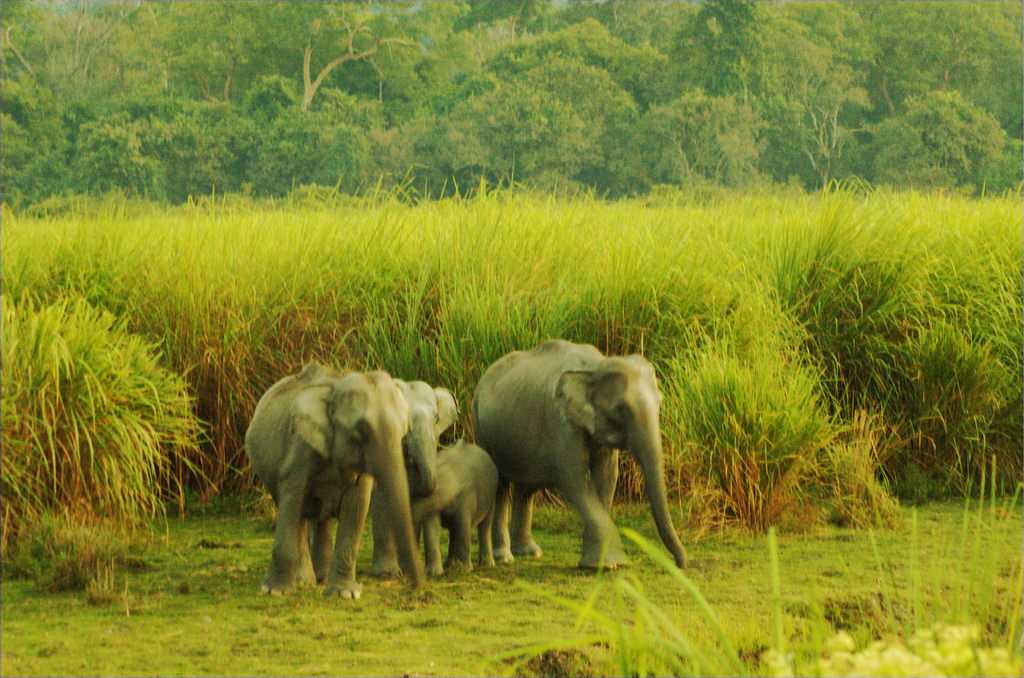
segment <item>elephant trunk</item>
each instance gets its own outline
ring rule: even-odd
[[[419,421],[414,418],[412,429],[407,435],[410,457],[412,462],[415,466],[415,481],[410,488],[414,497],[424,497],[432,494],[436,486],[436,471],[438,442],[434,434],[432,422]]]
[[[379,494],[384,503],[385,510],[397,549],[400,566],[414,588],[419,587],[423,582],[424,575],[423,566],[419,558],[412,522],[409,489],[406,472],[402,457],[400,440],[396,437],[392,444],[385,442],[378,454],[372,455],[373,461],[370,470],[375,479]]]
[[[629,447],[639,462],[644,475],[646,488],[652,512],[660,538],[673,557],[677,567],[684,568],[686,559],[685,551],[676,533],[669,512],[664,477],[662,449],[656,409],[639,418],[637,424],[629,431]]]

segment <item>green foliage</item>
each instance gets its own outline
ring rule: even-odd
[[[275,120],[287,111],[296,107],[300,99],[291,80],[277,75],[260,77],[245,93],[243,106],[248,115],[263,123]]]
[[[164,500],[182,500],[185,479],[194,472],[198,427],[183,379],[158,366],[152,345],[123,331],[123,323],[106,312],[96,310],[83,300],[59,301],[41,307],[23,295],[13,302],[5,298],[3,332],[3,407],[4,455],[2,530],[0,541],[5,546],[48,511],[67,511],[75,520],[102,516],[133,524],[162,510]]]
[[[665,396],[662,414],[669,488],[687,498],[696,523],[742,522],[756,529],[781,521],[798,528],[825,518],[844,524],[887,523],[892,507],[885,492],[922,465],[952,491],[964,489],[982,457],[994,454],[1002,477],[1019,472],[1020,361],[1019,233],[1013,197],[973,200],[935,195],[833,192],[818,196],[703,193],[610,203],[585,196],[565,200],[507,191],[409,205],[383,194],[374,201],[349,198],[333,188],[308,186],[273,204],[229,195],[168,211],[120,201],[71,201],[33,219],[17,214],[6,223],[4,277],[12,294],[30,290],[44,300],[78,296],[123,318],[128,330],[159,342],[164,364],[185,377],[196,397],[196,414],[211,427],[200,467],[220,487],[247,483],[240,441],[258,396],[274,381],[312,359],[349,367],[379,366],[398,376],[446,384],[458,395],[464,414],[482,370],[503,354],[555,336],[594,344],[608,353],[643,352],[657,368]],[[643,481],[633,465],[623,462],[622,496],[642,497]]]
[[[555,194],[635,195],[662,186],[748,186],[754,179],[819,189],[836,180],[997,193],[1020,186],[1020,5],[1006,1],[808,3],[713,0],[690,2],[417,2],[258,3],[218,0],[208,7],[193,3],[19,4],[3,16],[5,161],[0,173],[6,203],[25,206],[72,192],[100,195],[112,191],[175,203],[227,190],[278,196],[309,182],[337,185],[348,194],[385,189],[430,198],[475,191],[481,183],[520,183]],[[294,131],[276,149],[268,130],[275,120]],[[319,115],[318,123],[289,116],[293,111]],[[342,156],[337,162],[325,156],[325,146]]]
[[[721,339],[714,341],[686,368],[676,372],[672,401],[678,409],[686,454],[699,455],[698,472],[708,478],[710,489],[727,518],[759,531],[777,523],[799,503],[808,479],[818,473],[821,451],[829,447],[836,432],[820,401],[818,377],[799,362],[799,356],[772,340],[770,330],[756,356],[739,354]]]
[[[280,114],[259,131],[258,145],[249,175],[256,193],[260,195],[282,195],[300,184],[343,185],[353,188],[361,183],[368,152],[368,146],[364,135],[356,126],[330,122],[330,113],[302,113],[294,109]]]
[[[84,523],[80,517],[72,517],[69,512],[59,510],[55,513],[44,513],[28,526],[15,545],[7,547],[5,554],[4,578],[30,578],[39,592],[83,591],[114,567],[133,566],[142,562],[138,555],[138,540],[123,527],[115,527],[110,520]]]
[[[876,175],[880,181],[902,186],[940,187],[945,186],[965,186],[978,190],[992,167],[1001,162],[1007,140],[997,121],[989,114],[966,101],[955,91],[935,91],[923,97],[909,100],[903,113],[887,120],[878,127],[874,139]],[[997,191],[1011,186],[1004,184],[988,187]]]
[[[239,192],[250,175],[256,155],[257,127],[252,120],[221,104],[195,103],[173,118],[167,129],[166,150],[163,155],[167,173],[166,181],[168,198],[174,202],[182,202],[190,198],[214,193]]]
[[[873,532],[869,535],[877,571],[866,577],[875,589],[862,598],[834,599],[817,590],[799,596],[784,573],[799,568],[795,543],[780,547],[773,530],[768,533],[768,563],[763,563],[759,583],[761,607],[771,606],[771,638],[761,617],[754,651],[741,651],[737,630],[729,631],[690,574],[679,570],[658,545],[628,529],[623,532],[667,575],[683,597],[693,602],[687,615],[673,614],[635,574],[619,575],[611,585],[600,583],[583,603],[553,593],[545,596],[577,613],[576,640],[553,641],[547,647],[568,648],[607,644],[618,675],[855,675],[859,676],[976,675],[1017,675],[1022,665],[1018,640],[1022,560],[1014,539],[1007,539],[1017,509],[1016,495],[1000,503],[980,501],[976,511],[965,505],[959,530],[953,521],[940,525],[932,523],[927,546],[919,541],[917,513],[911,515],[909,554],[883,559]]]
[[[635,130],[635,168],[626,185],[641,192],[657,184],[682,185],[704,181],[723,186],[736,187],[751,183],[758,175],[757,164],[760,147],[759,136],[763,123],[753,109],[731,97],[709,97],[696,90],[666,104],[653,107],[644,114]]]
[[[0,165],[0,192],[7,202],[14,205],[35,202],[66,185],[68,178],[65,163],[65,154],[67,150],[67,133],[62,120],[58,103],[48,90],[36,87],[29,77],[23,75],[16,78],[5,76],[0,91],[0,126],[3,130],[3,161]]]
[[[757,3],[753,0],[705,0],[698,11],[676,36],[675,55],[684,70],[683,79],[696,84],[713,96],[734,94],[747,95],[751,87],[754,74],[759,70],[763,47],[758,27],[762,20]]]
[[[76,156],[73,170],[79,190],[97,195],[119,190],[133,196],[160,199],[166,197],[166,176],[164,167],[160,160],[158,150],[162,145],[163,124],[155,119],[132,119],[127,112],[116,114],[81,126],[76,145]]]

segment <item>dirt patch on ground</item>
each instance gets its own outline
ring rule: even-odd
[[[562,678],[577,677],[590,678],[595,675],[590,659],[581,651],[570,649],[564,650],[548,650],[532,657],[526,662],[520,675],[550,678]]]

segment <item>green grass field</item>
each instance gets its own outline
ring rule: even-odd
[[[22,580],[4,583],[3,674],[419,675],[492,675],[497,673],[618,675],[615,637],[603,637],[596,626],[578,622],[577,612],[550,599],[556,597],[579,604],[596,594],[596,608],[631,626],[635,621],[626,608],[618,613],[611,583],[619,576],[635,577],[649,598],[697,642],[711,643],[712,635],[692,598],[667,574],[630,545],[631,566],[617,573],[590,575],[576,569],[580,527],[573,512],[547,505],[537,512],[537,537],[545,557],[442,578],[415,595],[400,584],[363,577],[364,595],[359,601],[326,600],[311,588],[283,598],[257,595],[272,540],[269,519],[238,515],[237,507],[162,523],[134,569],[115,572],[114,596],[92,605],[86,593],[43,594]],[[876,532],[829,528],[779,539],[783,630],[797,656],[815,654],[831,629],[848,629],[858,641],[898,633],[915,624],[914,580],[920,580],[919,623],[980,619],[994,630],[1010,618],[1020,580],[1019,522],[1015,513],[965,512],[961,503],[932,505],[918,509],[918,535],[912,534],[910,511],[904,511],[901,529]],[[771,582],[766,538],[733,531],[708,535],[696,542],[684,532],[692,564],[686,571],[719,616],[748,671],[765,673],[760,657],[771,644]],[[618,523],[656,540],[654,527],[643,506],[621,506],[616,515]],[[970,528],[966,545],[961,543],[965,515],[985,522],[983,533]],[[364,542],[359,568],[368,569],[371,543]],[[1016,636],[1004,626],[994,636]]]
[[[889,636],[907,639],[937,622],[977,625],[980,646],[1010,649],[1019,674],[1020,550],[1015,494],[1021,474],[1021,308],[1019,198],[836,190],[813,195],[668,194],[618,202],[501,192],[420,204],[325,195],[262,203],[235,196],[173,208],[120,200],[70,202],[54,213],[4,214],[3,430],[4,673],[390,674],[785,673],[761,657],[773,647],[799,672],[811,672],[833,633],[847,628],[858,646]],[[448,386],[463,407],[456,434],[472,436],[467,407],[482,370],[501,355],[555,336],[596,345],[608,353],[643,352],[659,374],[667,482],[694,565],[686,572],[710,606],[630,544],[635,564],[620,575],[578,573],[579,526],[572,512],[545,507],[536,521],[545,558],[441,580],[414,596],[397,584],[367,580],[359,602],[324,601],[312,590],[279,600],[256,595],[270,549],[269,521],[239,503],[253,482],[240,441],[257,399],[269,385],[311,359],[352,369],[384,368],[396,376]],[[619,524],[653,537],[640,476],[625,454],[619,488]],[[773,594],[766,530],[778,528],[781,593]],[[910,503],[979,495],[979,481],[989,505],[928,504],[914,515]],[[143,554],[125,559],[133,525],[154,532]],[[190,518],[160,520],[190,495]],[[953,673],[982,673],[969,650]]]

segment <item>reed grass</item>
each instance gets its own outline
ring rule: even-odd
[[[892,435],[875,471],[898,475],[910,460],[942,478],[956,470],[949,490],[965,489],[964,479],[992,452],[1005,478],[1020,466],[1020,234],[1018,201],[1012,196],[974,200],[935,194],[832,191],[817,195],[742,195],[608,202],[585,195],[570,199],[481,189],[475,196],[411,205],[389,196],[321,202],[309,198],[262,203],[231,196],[168,209],[118,203],[9,216],[4,235],[4,274],[10,294],[28,294],[42,304],[70,296],[111,312],[160,351],[162,364],[186,379],[208,437],[196,466],[221,490],[247,484],[241,438],[257,398],[275,380],[312,359],[356,368],[381,367],[398,376],[448,385],[462,403],[461,431],[469,433],[468,406],[476,381],[489,364],[505,353],[553,337],[589,342],[610,353],[642,352],[654,363],[666,394],[663,411],[670,489],[682,494],[700,486],[719,504],[718,515],[760,529],[773,522],[817,469],[842,467],[822,459],[849,456],[856,412],[870,411]],[[640,496],[642,477],[626,459],[620,486],[625,497]]]
[[[23,296],[19,301],[3,300],[3,421],[4,469],[0,484],[3,500],[0,540],[4,547],[26,526],[50,511],[65,512],[80,521],[106,517],[131,526],[162,511],[166,500],[183,501],[185,475],[193,471],[198,451],[198,428],[186,386],[182,378],[159,366],[150,343],[122,331],[123,323],[107,312],[96,310],[82,299],[58,301],[42,307]]]

